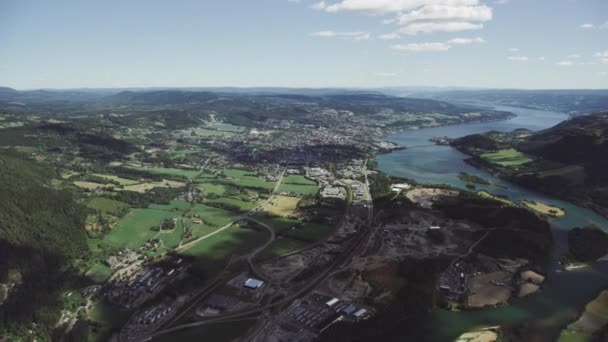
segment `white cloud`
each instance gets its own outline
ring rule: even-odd
[[[374,73],[374,76],[383,77],[395,77],[399,74],[391,72],[390,72],[378,72]]]
[[[595,26],[593,24],[589,23],[584,23],[586,24],[582,24],[578,27],[580,28],[585,29],[593,29]]]
[[[508,3],[510,1],[508,0],[495,0],[494,3],[498,5],[503,5]]]
[[[606,22],[600,25],[599,28],[602,29],[608,29],[608,21],[606,21]]]
[[[521,62],[525,62],[529,60],[530,59],[526,56],[509,56],[508,59],[512,61]]]
[[[416,35],[420,33],[447,32],[456,32],[470,30],[478,30],[483,28],[483,24],[475,24],[467,22],[453,22],[418,22],[410,24],[406,26],[401,27],[399,30],[400,33],[408,35]]]
[[[545,57],[543,56],[536,58],[540,61],[544,61],[545,59]]]
[[[477,38],[454,38],[449,40],[448,43],[451,44],[466,44],[481,43],[485,43],[485,41],[484,39],[480,37],[475,37]]]
[[[326,1],[321,1],[317,3],[316,3],[311,6],[311,8],[318,10],[322,10],[326,8],[327,6],[325,2]]]
[[[598,74],[599,76],[604,77],[608,76],[608,72],[602,71],[604,72],[598,72]]]
[[[341,32],[335,31],[328,30],[324,31],[320,31],[311,33],[310,35],[315,37],[330,38],[339,38],[353,40],[357,41],[370,39],[371,35],[369,33],[360,31],[346,32]]]
[[[570,59],[578,59],[582,56],[578,54],[572,54],[570,55],[569,55],[565,58]]]
[[[399,17],[399,23],[403,25],[411,22],[423,20],[441,20],[464,21],[477,21],[484,22],[492,19],[492,9],[486,5],[472,6],[452,6],[444,5],[430,4],[422,7],[422,8],[403,14]]]
[[[301,1],[299,0],[287,0],[288,2],[293,3],[298,3]]]
[[[606,50],[604,51],[595,53],[594,56],[598,58],[608,58],[608,50]]]
[[[383,34],[378,36],[379,39],[386,40],[392,40],[400,38],[400,35],[397,33],[389,33],[387,34]]]
[[[399,44],[391,45],[391,49],[403,52],[440,52],[449,50],[452,47],[448,44],[439,42],[431,42],[427,43],[421,43]]]
[[[561,66],[572,66],[573,64],[574,63],[570,60],[564,60],[557,62],[556,65]]]
[[[356,12],[362,12],[370,14],[383,14],[405,12],[412,10],[425,5],[431,5],[433,4],[451,6],[474,6],[479,4],[479,0],[341,0],[330,4],[326,4],[322,9],[328,12],[345,12],[349,11]]]
[[[518,48],[509,48],[508,51],[511,52],[518,52],[521,50]]]
[[[604,64],[608,64],[608,50],[604,50],[606,51],[601,51],[594,54],[594,57],[598,59],[598,62]]]

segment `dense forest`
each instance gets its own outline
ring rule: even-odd
[[[55,171],[22,159],[0,153],[0,283],[13,288],[9,292],[4,294],[5,299],[0,306],[0,336],[26,336],[28,328],[33,330],[35,335],[49,337],[59,317],[61,308],[60,293],[68,283],[79,281],[71,270],[71,260],[86,253],[87,247],[84,226],[84,211],[70,192],[53,188],[50,183]]]

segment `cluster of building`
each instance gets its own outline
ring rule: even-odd
[[[136,321],[138,325],[151,325],[157,323],[174,309],[170,306],[163,303],[145,310]]]
[[[440,276],[438,284],[440,290],[445,297],[452,300],[460,300],[467,290],[467,275],[469,271],[468,265],[463,261],[452,263]]]
[[[127,266],[131,264],[137,260],[141,256],[130,249],[126,248],[126,249],[120,251],[115,255],[109,256],[105,261],[110,268],[114,270],[122,268]]]
[[[342,180],[342,181],[350,186],[352,190],[353,198],[354,201],[357,202],[366,200],[366,192],[364,183],[361,182],[357,180],[347,179]]]
[[[328,187],[324,187],[320,193],[322,198],[334,198],[343,200],[346,199],[347,193],[346,189],[344,187],[336,186],[326,186]]]
[[[175,274],[175,269],[171,269],[166,272],[160,267],[154,267],[142,271],[136,274],[133,279],[127,282],[117,282],[111,287],[107,294],[108,299],[112,302],[126,308],[136,308],[148,300],[155,297],[170,280]]]
[[[267,332],[267,336],[271,335],[280,340],[300,341],[311,340],[334,323],[340,321],[349,321],[354,322],[366,319],[372,315],[368,308],[343,301],[338,298],[317,292],[313,292],[302,300],[294,302],[282,315],[272,331]]]

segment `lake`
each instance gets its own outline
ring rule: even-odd
[[[561,219],[554,219],[550,221],[556,244],[553,261],[548,270],[548,278],[541,292],[528,298],[516,300],[509,306],[472,311],[454,312],[443,310],[435,310],[434,319],[429,324],[430,340],[441,341],[452,339],[462,333],[479,326],[514,324],[527,322],[539,336],[539,340],[553,341],[564,325],[575,319],[586,303],[595,297],[600,290],[608,287],[608,263],[601,263],[585,269],[561,273],[556,259],[567,249],[567,230],[595,223],[604,229],[608,228],[608,220],[593,211],[522,187],[500,179],[483,170],[475,168],[465,162],[466,155],[449,146],[430,145],[429,139],[438,136],[446,136],[453,138],[490,131],[511,131],[518,128],[525,128],[536,131],[551,127],[569,118],[565,113],[504,106],[492,106],[497,110],[508,111],[517,115],[514,119],[503,121],[468,124],[404,131],[387,136],[387,140],[406,146],[420,146],[377,156],[378,169],[386,174],[413,179],[420,183],[437,184],[447,184],[464,189],[466,184],[457,177],[461,171],[481,177],[500,186],[475,185],[479,189],[506,196],[513,200],[534,200],[561,207],[567,211],[567,216]]]

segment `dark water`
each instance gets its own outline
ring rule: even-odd
[[[511,131],[518,128],[537,130],[548,129],[569,117],[562,113],[501,106],[496,106],[495,109],[509,111],[517,115],[514,119],[505,121],[462,125],[407,131],[391,135],[387,139],[405,146],[422,146],[381,155],[377,158],[378,169],[388,174],[413,179],[421,183],[443,183],[462,188],[466,187],[465,183],[458,179],[458,173],[463,172],[479,176],[500,185],[500,187],[478,185],[477,189],[507,196],[513,200],[533,200],[557,206],[566,210],[567,216],[561,219],[552,219],[551,224],[556,242],[556,258],[566,247],[566,232],[573,227],[595,224],[607,230],[608,220],[588,209],[532,191],[497,178],[486,172],[475,168],[463,162],[467,156],[448,146],[429,145],[428,139],[438,136],[446,136],[456,138],[471,134],[493,130],[500,131]],[[525,299],[517,300],[512,305],[504,307],[462,312],[436,311],[431,325],[435,335],[429,339],[440,341],[447,340],[478,326],[514,324],[525,322],[530,324],[548,340],[553,339],[563,325],[576,318],[578,313],[601,289],[608,288],[608,264],[604,263],[576,271],[564,272],[557,271],[558,266],[555,262],[549,271],[549,275],[542,292]]]

